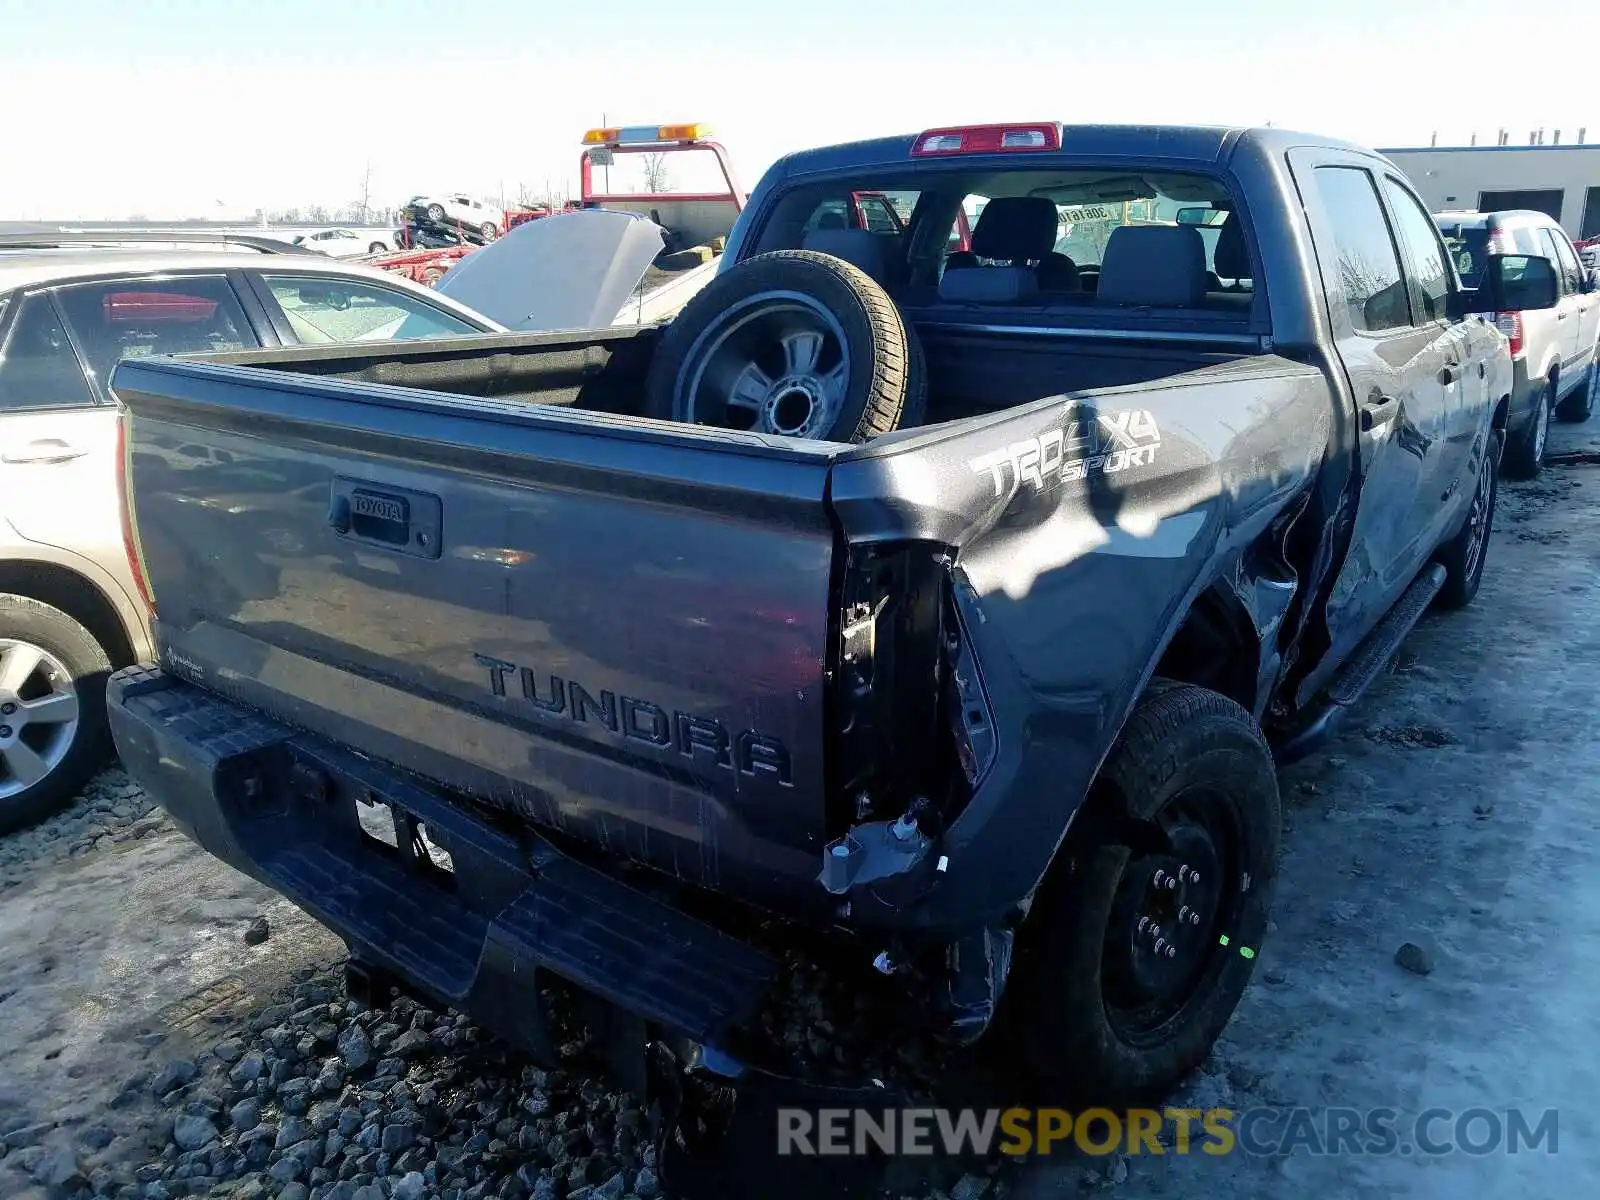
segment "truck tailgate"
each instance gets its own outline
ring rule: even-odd
[[[824,498],[831,451],[613,417],[198,363],[128,361],[116,369],[115,388],[126,408],[129,486],[166,669],[201,686],[617,856],[761,901],[810,887],[824,836],[823,683],[834,537]]]

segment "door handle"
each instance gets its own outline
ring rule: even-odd
[[[1460,378],[1459,363],[1449,363],[1439,371],[1438,380],[1443,385],[1448,386],[1457,382]]]
[[[1484,362],[1480,360],[1477,365],[1477,372],[1479,377],[1482,378],[1486,377],[1486,366]]]
[[[1368,432],[1392,419],[1398,408],[1398,402],[1394,397],[1380,396],[1364,402],[1359,406],[1359,424],[1362,432]]]
[[[1568,318],[1569,313],[1565,311],[1559,311],[1556,316],[1556,320],[1564,320]]]
[[[81,457],[88,452],[59,439],[36,439],[20,451],[10,451],[0,454],[0,462],[12,464],[58,464]]]

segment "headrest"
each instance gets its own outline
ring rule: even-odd
[[[1036,302],[1040,295],[1038,278],[1031,269],[1023,267],[988,267],[947,271],[939,282],[939,298],[944,301],[969,304],[1016,304]]]
[[[820,228],[804,236],[801,249],[829,254],[851,263],[879,282],[883,281],[887,264],[884,238],[865,230]]]
[[[1003,260],[1036,260],[1053,251],[1060,227],[1055,203],[1044,197],[1002,197],[988,200],[971,235],[972,250],[980,257]]]
[[[1036,270],[1041,288],[1046,291],[1059,292],[1078,292],[1082,290],[1081,276],[1076,264],[1069,256],[1058,252],[1052,252],[1041,259]]]
[[[1253,278],[1253,273],[1239,215],[1235,212],[1230,214],[1221,226],[1214,254],[1215,271],[1218,275],[1230,279]]]
[[[945,270],[973,268],[981,265],[978,255],[969,250],[957,250],[948,254],[945,261]]]
[[[1195,307],[1203,303],[1206,286],[1205,250],[1199,232],[1192,226],[1124,226],[1114,229],[1105,248],[1097,290],[1097,302],[1110,305],[1164,307]]]
[[[833,210],[827,210],[822,213],[818,219],[816,229],[847,229],[848,224],[843,213]]]

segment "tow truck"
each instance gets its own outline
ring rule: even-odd
[[[599,209],[625,213],[651,222],[662,230],[662,249],[646,270],[618,323],[637,323],[672,314],[714,274],[718,255],[745,205],[746,194],[738,182],[725,147],[712,139],[709,124],[696,123],[594,128],[584,132],[579,165],[581,198],[563,211]],[[720,182],[699,190],[610,191],[610,172],[620,156],[698,153],[711,159]],[[408,248],[398,252],[372,256],[364,260],[428,286],[436,286],[459,261],[483,247],[464,234],[457,245]],[[544,208],[508,214],[503,235],[526,223],[559,214]],[[497,253],[516,260],[516,247],[496,238]],[[867,211],[859,204],[854,224],[867,227]]]

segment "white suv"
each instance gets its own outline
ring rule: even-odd
[[[1515,377],[1502,462],[1505,473],[1516,478],[1532,478],[1542,469],[1551,414],[1565,421],[1582,422],[1590,418],[1594,401],[1597,345],[1600,334],[1600,276],[1581,263],[1568,235],[1554,218],[1532,209],[1492,212],[1446,212],[1433,215],[1465,287],[1475,287],[1490,254],[1532,255],[1548,258],[1556,265],[1559,287],[1558,305],[1547,311],[1498,313],[1497,323],[1509,341]]]
[[[488,241],[494,239],[504,229],[505,215],[502,210],[485,204],[462,193],[413,196],[404,207],[404,216],[414,221],[440,225],[458,225],[476,232]]]

